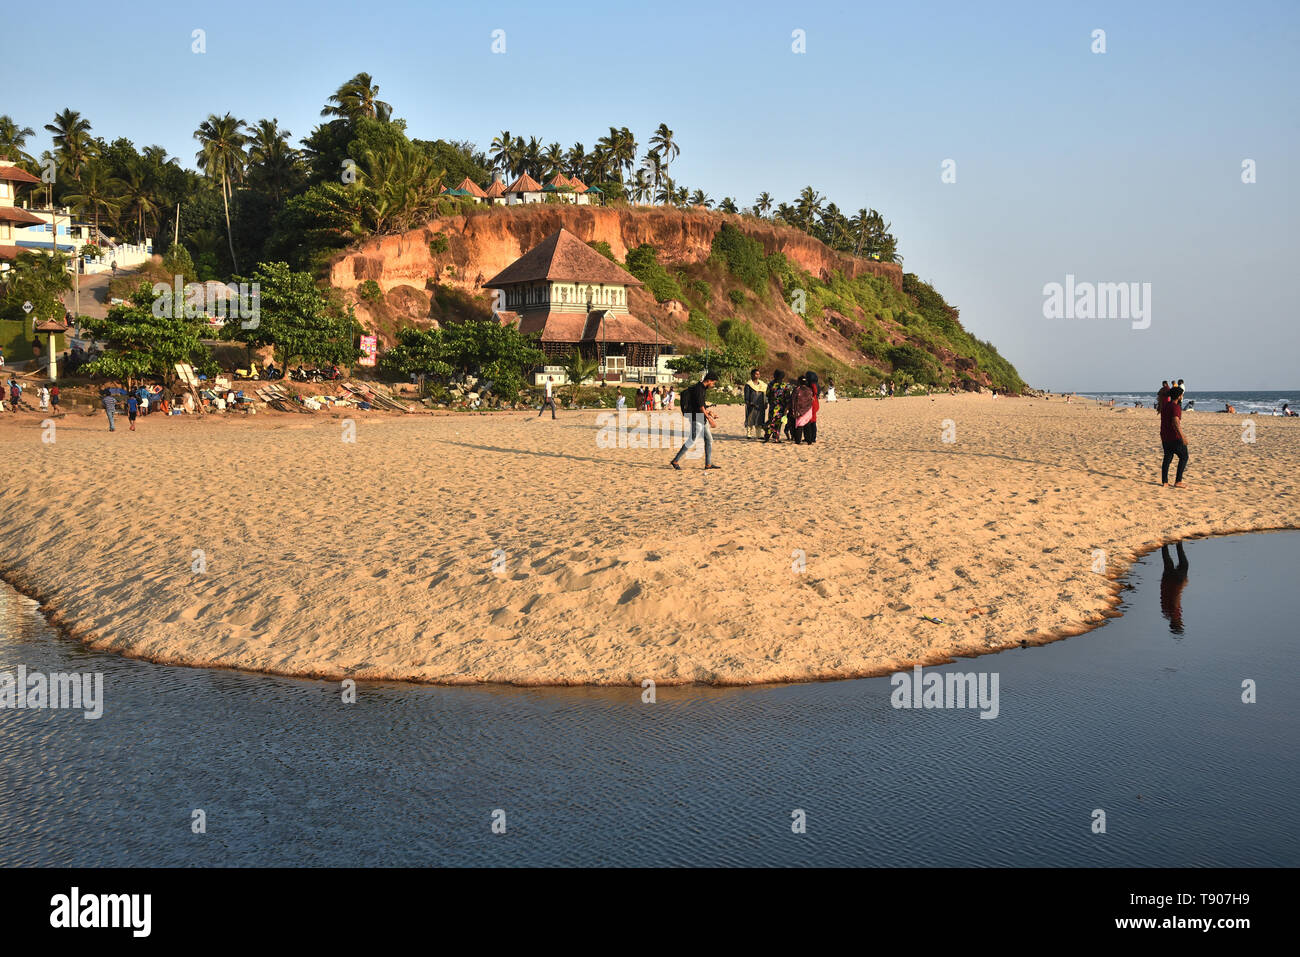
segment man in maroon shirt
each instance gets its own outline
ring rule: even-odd
[[[1170,392],[1168,399],[1159,407],[1160,425],[1160,436],[1164,453],[1162,465],[1162,486],[1167,486],[1169,468],[1173,458],[1177,456],[1179,461],[1175,481],[1175,488],[1184,488],[1182,480],[1189,456],[1187,442],[1181,426],[1181,403],[1182,391],[1174,387]]]

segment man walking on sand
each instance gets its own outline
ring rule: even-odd
[[[682,391],[681,402],[681,409],[689,426],[689,436],[670,463],[673,469],[682,470],[679,461],[694,444],[699,436],[703,434],[705,454],[705,470],[720,468],[712,462],[713,444],[711,426],[716,425],[716,419],[706,398],[707,390],[717,383],[717,376],[713,373],[706,370],[700,382]]]
[[[556,419],[556,410],[555,401],[553,393],[553,377],[548,376],[545,385],[545,397],[538,417],[542,417],[548,405],[552,413],[553,420]]]
[[[106,392],[102,398],[102,404],[105,410],[109,425],[109,431],[115,431],[115,427],[114,418],[116,410],[116,399],[114,395]]]
[[[1176,455],[1179,461],[1175,481],[1175,488],[1185,488],[1182,480],[1189,456],[1188,446],[1181,425],[1181,417],[1182,411],[1180,403],[1182,392],[1176,386],[1171,389],[1169,397],[1159,408],[1160,422],[1160,436],[1164,452],[1162,464],[1161,487],[1168,486],[1168,472],[1172,460]]]

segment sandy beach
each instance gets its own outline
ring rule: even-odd
[[[823,403],[818,445],[770,447],[743,439],[740,407],[722,407],[716,452],[722,471],[704,472],[697,458],[675,474],[666,449],[599,448],[596,411],[481,415],[357,415],[354,442],[344,442],[342,416],[269,414],[233,419],[153,416],[109,434],[103,414],[60,418],[54,442],[44,442],[39,414],[3,415],[0,442],[9,467],[0,495],[5,517],[0,575],[42,602],[55,623],[94,647],[168,663],[239,668],[299,676],[525,684],[754,683],[861,676],[1080,633],[1115,611],[1118,577],[1140,552],[1176,537],[1300,526],[1300,421],[1256,417],[1256,442],[1243,442],[1243,417],[1191,412],[1183,419],[1192,450],[1186,490],[1159,488],[1157,419],[1150,409],[1117,411],[1080,403],[966,395]],[[1097,548],[1105,551],[1105,574],[1094,572]],[[946,419],[955,442],[941,441]]]

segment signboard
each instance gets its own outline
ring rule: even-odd
[[[359,364],[365,366],[375,366],[377,359],[377,335],[364,335],[360,337],[360,347],[362,355],[359,360]]]

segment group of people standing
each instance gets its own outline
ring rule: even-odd
[[[749,380],[744,387],[745,421],[746,437],[761,440],[765,443],[780,443],[784,437],[796,444],[814,444],[817,437],[817,417],[820,407],[822,393],[817,373],[810,371],[801,375],[792,383],[787,381],[783,370],[778,369],[773,372],[771,383],[766,383],[760,378],[759,370],[753,369]],[[826,401],[835,401],[833,382],[827,380]]]
[[[7,396],[9,412],[17,412],[22,404],[22,396],[24,389],[22,383],[10,375],[3,390],[0,390],[0,410],[4,409]],[[48,386],[44,384],[40,385],[37,391],[37,398],[40,412],[58,411],[59,399],[59,388],[56,384],[52,383]]]
[[[636,389],[636,411],[655,411],[673,408],[673,393],[671,389],[663,385],[656,387],[647,385]]]

